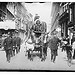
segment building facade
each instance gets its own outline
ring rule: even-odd
[[[32,17],[30,13],[28,12],[27,11],[27,10],[23,4],[21,2],[13,3],[9,2],[11,3],[8,3],[7,8],[10,10],[8,11],[12,11],[11,12],[15,17],[15,28],[18,30],[25,30],[26,32],[26,26],[27,28],[26,24],[27,26],[29,22],[32,21]]]
[[[14,18],[14,16],[7,8],[7,4],[9,3],[5,2],[0,2],[0,21],[5,21],[7,19],[8,20]]]
[[[56,30],[59,26],[59,20],[58,22],[59,16],[59,11],[60,7],[58,2],[53,2],[52,4],[51,17],[51,34],[54,34],[52,33],[56,31]]]
[[[61,27],[61,36],[64,38],[68,37],[68,33],[69,33],[68,29],[69,17],[69,3],[62,3],[62,6],[60,3],[61,7],[60,5],[59,18],[59,23]]]
[[[65,3],[61,3],[60,6],[61,8],[59,9],[63,11],[61,13],[59,16],[59,23],[61,27],[61,35],[64,39],[65,38],[69,37],[70,39],[70,45],[71,43],[72,35],[75,34],[75,3],[73,2],[67,2]]]

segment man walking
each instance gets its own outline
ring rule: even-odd
[[[54,62],[55,62],[56,57],[58,54],[57,55],[58,45],[60,41],[59,39],[56,35],[52,35],[51,39],[49,41],[49,47],[51,50],[51,61]]]
[[[7,37],[4,41],[3,46],[4,44],[4,49],[6,53],[6,57],[8,62],[10,62],[10,58],[12,54],[12,41],[11,37],[10,32],[8,32],[8,36]]]

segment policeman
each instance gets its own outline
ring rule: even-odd
[[[12,53],[12,39],[10,35],[10,32],[8,32],[8,36],[7,37],[4,41],[3,46],[4,44],[4,49],[6,53],[6,57],[8,62],[10,62],[10,60]]]

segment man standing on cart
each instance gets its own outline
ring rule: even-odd
[[[37,15],[34,17],[34,25],[33,23],[32,27],[30,31],[32,33],[29,33],[29,35],[28,39],[25,41],[28,42],[26,41],[31,37],[33,43],[35,44],[34,47],[36,47],[36,45],[38,42],[39,40],[40,42],[41,47],[42,45],[42,49],[40,54],[41,54],[43,60],[43,47],[45,36],[46,30],[47,32],[47,27],[45,22],[41,22],[39,18],[41,17]],[[33,33],[34,33],[34,34],[33,35]],[[36,39],[37,39],[37,40],[36,41]]]

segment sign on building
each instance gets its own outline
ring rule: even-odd
[[[15,27],[18,31],[21,27],[21,19],[19,18],[18,17],[15,21]]]

